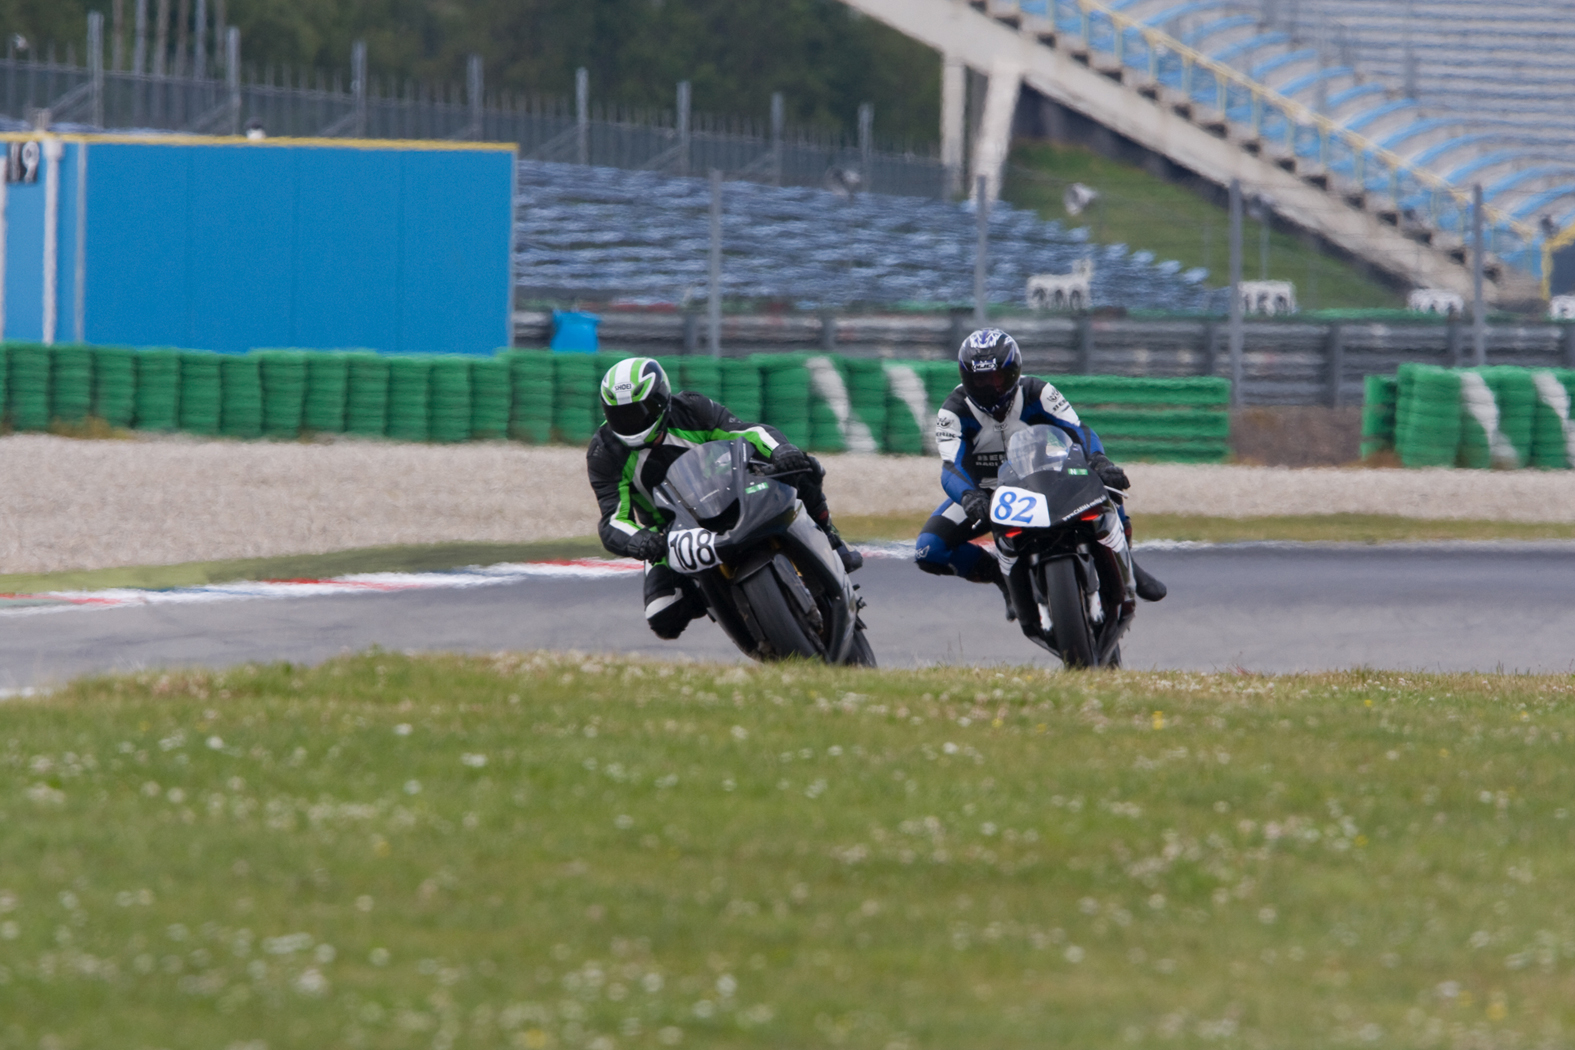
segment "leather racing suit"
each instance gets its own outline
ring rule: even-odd
[[[655,505],[651,493],[662,483],[673,463],[689,450],[709,441],[745,438],[763,460],[788,442],[780,431],[766,424],[748,425],[738,419],[725,406],[694,392],[673,393],[662,439],[647,447],[630,448],[604,423],[593,436],[586,454],[589,480],[600,507],[599,535],[604,548],[615,555],[631,556],[631,540],[645,529],[666,533],[672,516]],[[690,621],[705,614],[705,608],[689,578],[672,570],[664,560],[646,565],[644,585],[645,616],[654,633],[665,639],[677,638]],[[829,512],[821,484],[825,472],[811,458],[815,471],[794,478],[807,513],[823,528],[829,526]]]

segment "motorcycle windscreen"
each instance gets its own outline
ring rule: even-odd
[[[704,521],[720,517],[737,499],[736,478],[741,456],[747,457],[747,453],[739,448],[741,442],[713,440],[683,454],[668,470],[663,486],[671,490],[697,520]]]
[[[1071,437],[1059,428],[1041,424],[1019,431],[1009,439],[1006,458],[997,474],[1000,485],[1028,491],[1044,497],[1050,525],[1054,526],[1103,504],[1106,494],[1103,484],[1086,466]]]

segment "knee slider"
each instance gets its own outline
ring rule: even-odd
[[[952,553],[939,537],[931,533],[925,533],[920,536],[916,544],[915,561],[919,568],[928,573],[939,575],[953,575]]]

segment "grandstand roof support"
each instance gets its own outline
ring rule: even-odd
[[[963,168],[965,152],[966,68],[960,59],[948,54],[943,58],[941,124],[941,159],[945,169],[946,193],[952,199],[963,193]]]
[[[1005,164],[1009,153],[1012,127],[1023,78],[1022,66],[1005,57],[985,67],[989,70],[989,78],[982,118],[975,137],[972,170],[975,176],[987,179],[988,198],[993,201],[999,197]]]
[[[1344,250],[1418,287],[1446,288],[1464,296],[1471,294],[1471,270],[1449,254],[1450,245],[1420,243],[1375,213],[1346,202],[1333,184],[1327,189],[1245,149],[1240,142],[1220,138],[1159,99],[1149,99],[1121,80],[1119,73],[1105,74],[1084,64],[1067,51],[1042,43],[1038,36],[1001,23],[960,0],[843,0],[844,3],[971,67],[992,73],[991,97],[1007,93],[994,91],[997,71],[1017,70],[1021,81],[1047,97],[1078,112],[1222,187],[1239,178],[1248,189],[1275,197],[1281,215]],[[1487,290],[1489,302],[1524,301],[1538,297],[1535,279],[1506,267],[1498,267],[1499,278]],[[1010,117],[1004,121],[1005,133],[989,141],[989,152],[980,148],[987,138],[982,134],[975,144],[975,173],[991,176],[997,193],[1009,143]]]

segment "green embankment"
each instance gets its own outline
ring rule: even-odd
[[[1575,938],[1566,893],[1575,873],[1574,682],[1567,676],[1068,674],[1021,668],[861,672],[801,665],[718,667],[528,654],[469,659],[374,653],[309,668],[281,666],[101,679],[0,706],[6,866],[0,873],[0,969],[5,1047],[453,1047],[594,1048],[940,1047],[965,1050],[1059,1047],[1555,1046],[1575,1027]]]
[[[1059,220],[1070,227],[1087,227],[1098,243],[1125,243],[1133,250],[1150,250],[1158,260],[1176,259],[1187,268],[1204,267],[1210,271],[1209,286],[1218,288],[1228,281],[1228,211],[1183,186],[1080,147],[1023,142],[1013,149],[1003,197],[1015,205],[1035,209],[1043,218]],[[1402,297],[1377,284],[1357,267],[1312,248],[1296,236],[1271,230],[1268,260],[1268,278],[1294,282],[1301,309],[1390,308],[1404,306]],[[1077,217],[1069,216],[1061,203],[1066,187],[1079,182],[1098,190],[1103,198]],[[1260,224],[1244,220],[1244,277],[1260,278]]]

